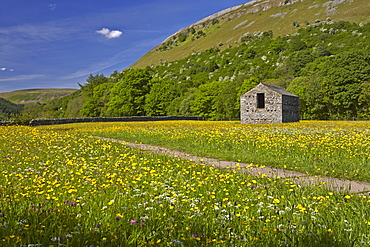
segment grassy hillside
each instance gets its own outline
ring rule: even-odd
[[[76,89],[28,89],[24,90],[20,90],[9,92],[4,93],[0,93],[0,97],[10,101],[17,104],[23,104],[32,102],[36,102],[43,103],[51,101],[55,99],[69,95],[78,90]]]
[[[15,114],[19,114],[23,108],[23,106],[21,105],[15,104],[5,99],[0,97],[0,120],[9,118],[11,115]]]
[[[206,50],[214,47],[218,47],[222,50],[231,46],[238,46],[240,42],[240,37],[249,32],[250,33],[266,31],[272,30],[275,37],[296,32],[299,27],[304,27],[308,25],[321,25],[319,23],[328,19],[336,21],[345,21],[363,23],[370,21],[370,1],[366,0],[337,0],[333,1],[321,0],[308,1],[300,0],[271,0],[263,1],[257,0],[229,9],[204,19],[188,27],[181,30],[153,49],[131,66],[133,68],[143,68],[150,65],[155,65],[184,58],[192,53]]]

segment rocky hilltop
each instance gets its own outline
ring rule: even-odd
[[[130,67],[137,68],[141,68],[151,65],[156,65],[186,57],[194,52],[204,51],[213,47],[217,47],[223,49],[233,46],[238,45],[241,37],[247,33],[262,32],[271,30],[275,37],[296,32],[301,27],[309,25],[321,26],[322,22],[328,20],[341,21],[341,20],[360,23],[367,23],[370,19],[370,1],[364,0],[334,0],[330,1],[324,0],[256,0],[226,9],[206,17],[182,29],[165,39],[161,44],[150,51]]]
[[[194,23],[187,27],[180,30],[166,39],[164,42],[168,41],[172,37],[183,31],[193,27],[198,28],[204,23],[211,21],[218,18],[231,20],[238,17],[244,15],[257,13],[261,11],[265,11],[273,7],[278,7],[290,5],[294,4],[298,2],[302,2],[306,0],[281,0],[277,1],[261,0],[254,0],[243,4],[232,7],[226,9],[206,17]],[[321,5],[322,8],[325,8],[325,11],[328,15],[336,13],[338,5],[339,5],[347,1],[353,2],[353,0],[334,0],[332,1],[328,1]],[[269,17],[282,17],[288,13],[284,12],[282,13],[278,13],[273,15]],[[314,4],[308,8],[320,8],[320,4]],[[235,14],[231,13],[243,7],[247,7],[243,10],[242,10]]]

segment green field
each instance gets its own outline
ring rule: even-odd
[[[44,103],[60,97],[66,96],[71,94],[76,91],[78,90],[76,89],[28,89],[24,90],[16,90],[16,91],[0,93],[0,97],[8,100],[14,103],[18,104],[22,104],[30,102],[37,102]]]
[[[236,131],[240,137],[234,142],[247,141],[248,134],[262,129],[287,137],[294,136],[291,125],[243,126],[237,123],[219,122],[183,122],[129,123],[103,123],[45,126],[35,128],[18,126],[0,127],[0,155],[2,166],[0,177],[0,241],[2,246],[177,246],[368,246],[370,242],[370,197],[330,192],[319,185],[310,187],[297,185],[287,179],[256,177],[241,173],[238,169],[221,169],[175,158],[145,153],[129,148],[122,144],[100,140],[92,137],[90,133],[109,136],[124,133],[125,137],[142,141],[153,133],[152,142],[184,143],[184,147],[192,147],[199,140],[210,143],[199,147],[219,146],[231,150],[223,140],[230,140],[232,131]],[[334,122],[310,122],[293,125],[301,135],[311,133],[312,137],[319,133],[328,137],[335,135],[344,141],[343,146],[362,146],[366,150],[368,143],[360,136],[368,134],[364,128],[368,123],[340,123],[333,129]],[[243,145],[263,145],[265,140],[278,141],[267,136],[256,136],[254,144],[250,140]],[[356,142],[350,135],[356,131],[360,142]],[[262,149],[260,156],[269,152]],[[317,158],[326,158],[322,149],[322,156]]]
[[[137,142],[160,145],[202,156],[226,160],[281,168],[298,171],[312,175],[321,175],[370,182],[370,130],[369,132],[370,122],[340,121],[303,121],[299,123],[263,125],[243,125],[233,122],[189,122],[150,123],[94,124],[79,126],[80,130],[93,135],[119,139],[127,141]]]

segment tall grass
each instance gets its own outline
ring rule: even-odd
[[[23,127],[0,127],[0,155],[2,166],[0,177],[0,246],[194,246],[367,246],[370,242],[369,236],[370,220],[370,197],[330,192],[319,186],[307,187],[296,185],[292,181],[272,178],[250,176],[231,169],[220,169],[183,160],[139,152],[123,145],[95,139],[70,126],[63,125],[64,130],[54,130],[50,127],[37,128]]]

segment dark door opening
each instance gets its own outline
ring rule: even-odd
[[[265,108],[265,94],[263,93],[257,93],[257,108]]]

